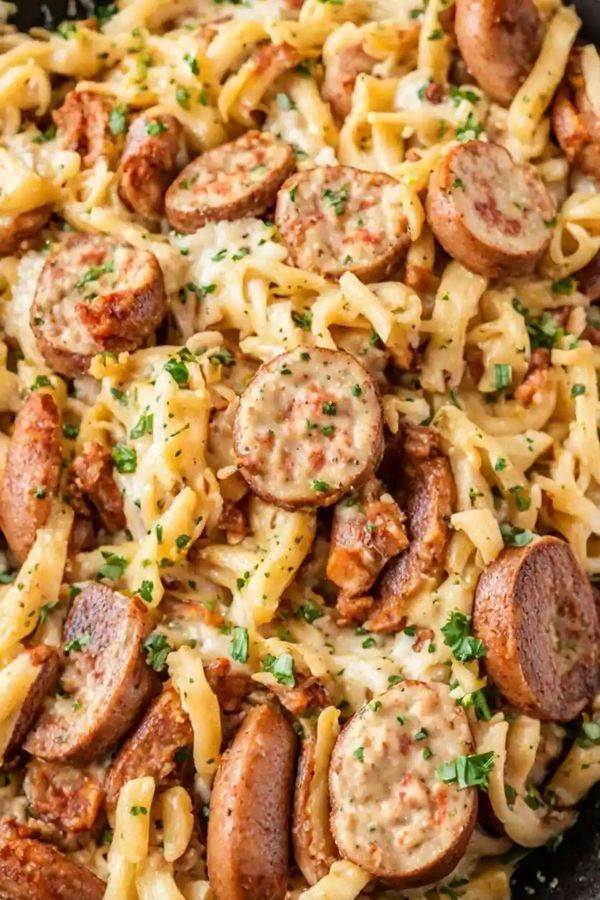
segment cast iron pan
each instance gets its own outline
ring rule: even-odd
[[[555,850],[539,849],[529,854],[523,859],[513,880],[513,900],[600,900],[600,786],[599,784],[582,805],[578,821]],[[600,44],[600,0],[576,0],[575,4],[584,23],[584,38]],[[18,11],[13,19],[20,29],[25,30],[35,25],[47,24],[43,19],[38,0],[17,0]],[[67,15],[67,6],[72,15],[74,3],[67,0],[46,0],[46,5],[58,24]],[[82,17],[89,15],[89,11],[78,5],[78,14]]]

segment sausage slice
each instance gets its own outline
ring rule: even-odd
[[[455,33],[461,55],[468,69],[491,99],[505,105],[510,103],[529,73],[540,51],[544,30],[542,19],[533,0],[455,0]]]
[[[571,52],[564,79],[554,101],[552,113],[552,124],[555,135],[569,162],[575,165],[585,173],[596,178],[600,178],[600,117],[590,99],[595,87],[587,85],[582,66],[582,54],[585,48],[575,47]]]
[[[150,775],[161,783],[172,774],[178,765],[177,752],[190,746],[193,741],[193,734],[189,716],[182,710],[177,691],[169,684],[154,701],[135,731],[127,740],[117,755],[107,777],[105,785],[106,795],[106,805],[109,810],[115,809],[121,788],[129,780]]]
[[[223,756],[212,790],[207,842],[207,862],[211,886],[217,900],[283,900],[286,894],[289,848],[289,836],[292,784],[296,745],[294,732],[286,720],[270,706],[263,705],[254,708],[248,713],[230,748]]]
[[[73,766],[33,759],[27,766],[22,787],[27,798],[30,815],[34,818],[53,825],[67,832],[79,832],[89,830],[93,827],[101,808],[103,796],[102,788],[98,779],[88,772]]]
[[[32,547],[38,530],[47,523],[53,499],[57,495],[60,481],[62,451],[60,423],[60,413],[52,395],[35,392],[29,395],[15,420],[14,429],[10,440],[5,468],[0,488],[0,518],[5,536],[11,550],[20,563],[24,561]]]
[[[369,590],[386,563],[393,557],[407,548],[409,542],[403,527],[404,517],[398,505],[378,479],[372,478],[355,493],[339,501],[335,506],[330,549],[327,565],[327,577],[342,589],[346,596],[355,597],[365,593]]]
[[[49,761],[69,761],[88,762],[111,748],[131,726],[154,688],[154,678],[142,655],[142,643],[148,631],[143,604],[135,597],[127,597],[101,584],[88,584],[76,598],[65,623],[64,639],[67,658],[61,678],[62,693],[66,692],[69,697],[58,696],[48,705],[24,745],[26,750],[33,755]]]
[[[85,867],[68,859],[56,849],[50,845],[29,838],[15,838],[0,846],[0,897],[4,900],[89,900],[102,900],[107,885]]]
[[[334,278],[348,271],[365,281],[382,281],[399,263],[407,251],[410,241],[407,228],[407,220],[402,211],[400,184],[392,177],[381,173],[365,172],[351,167],[333,166],[308,169],[289,177],[278,193],[275,219],[293,263],[301,268]]]
[[[84,167],[92,166],[100,157],[106,157],[110,162],[114,161],[117,149],[116,143],[109,130],[110,105],[101,94],[90,91],[72,90],[67,94],[63,103],[53,114],[54,121],[57,127],[57,137],[64,148],[80,153]]]
[[[383,575],[376,592],[377,605],[366,624],[371,631],[398,631],[405,625],[406,600],[432,578],[437,576],[442,566],[449,535],[449,520],[455,499],[455,485],[450,467],[440,448],[439,437],[432,429],[419,426],[405,428],[401,457],[396,457],[398,496],[407,516],[407,530],[410,543],[408,549],[392,560]]]
[[[472,752],[472,737],[465,712],[450,696],[448,687],[443,684],[407,680],[390,689],[356,713],[343,729],[334,747],[329,770],[332,833],[341,855],[374,876],[389,879],[399,888],[415,887],[435,881],[449,874],[463,854],[474,827],[477,813],[477,793],[474,787],[458,790],[456,784],[443,784],[436,771],[442,764]]]
[[[485,663],[488,674],[509,702],[528,715],[555,721],[570,721],[579,714],[600,686],[600,628],[589,581],[566,542],[551,536],[546,536],[524,547],[505,549],[480,577],[476,592],[473,613],[473,631],[488,647]]]
[[[550,224],[555,211],[554,204],[540,178],[531,166],[516,164],[506,149],[496,144],[476,141],[455,145],[440,161],[430,180],[426,203],[427,217],[435,236],[447,252],[470,270],[488,277],[519,276],[531,274],[551,239]]]
[[[381,405],[374,381],[353,356],[345,352],[311,347],[285,353],[262,365],[241,398],[234,425],[234,449],[242,464],[242,473],[254,492],[266,501],[288,509],[331,505],[349,490],[365,481],[377,466],[383,449],[383,426]]]
[[[166,193],[166,213],[169,224],[180,232],[191,233],[209,221],[232,220],[247,216],[261,216],[274,204],[278,188],[294,168],[294,155],[290,145],[276,138],[271,133],[250,130],[238,139],[204,153],[183,169]]]
[[[172,115],[152,116],[140,115],[134,120],[129,129],[121,161],[118,194],[123,203],[144,221],[152,225],[158,224],[164,211],[164,195],[177,170],[177,158],[182,148],[183,130],[178,120]]]
[[[13,721],[4,749],[0,748],[0,760],[3,756],[4,762],[10,762],[20,748],[46,696],[52,688],[56,679],[59,659],[57,651],[52,647],[41,645],[24,651],[29,655],[31,661],[37,668],[37,674],[30,687],[24,700]]]
[[[303,741],[298,767],[294,797],[294,815],[292,836],[295,861],[308,883],[312,885],[325,876],[338,857],[337,849],[331,834],[327,812],[320,816],[322,809],[316,809],[313,796],[313,786],[317,761],[317,736],[311,735]]]
[[[92,356],[103,351],[117,352],[137,349],[155,330],[165,313],[166,301],[162,272],[155,256],[148,251],[135,249],[123,241],[102,235],[76,234],[63,241],[48,257],[39,277],[30,313],[30,323],[40,350],[49,366],[63,375],[70,376],[86,373]]]
[[[48,221],[52,212],[52,206],[48,204],[42,206],[14,216],[6,215],[0,217],[0,254],[9,254],[17,250],[21,242],[35,236]]]
[[[71,464],[70,485],[72,499],[82,499],[81,495],[88,496],[97,510],[105,528],[111,533],[125,528],[126,520],[122,494],[113,477],[113,463],[109,450],[97,441],[84,444],[82,453],[76,456]]]
[[[322,90],[323,97],[330,105],[332,110],[338,119],[343,119],[351,112],[352,96],[357,77],[362,73],[370,73],[378,61],[364,50],[363,42],[360,41],[343,49],[332,57],[326,67]]]

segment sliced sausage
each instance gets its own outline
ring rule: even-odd
[[[313,806],[313,785],[317,760],[317,735],[311,735],[303,741],[298,767],[294,797],[294,810],[292,836],[295,861],[308,883],[312,885],[327,874],[334,861],[340,857],[331,833],[327,812]]]
[[[308,169],[289,177],[278,193],[275,219],[292,262],[301,268],[334,278],[348,271],[365,281],[382,281],[399,263],[407,251],[410,241],[401,201],[402,189],[396,179],[382,173],[365,172],[351,167],[331,166]]]
[[[155,330],[165,314],[166,302],[162,272],[155,256],[148,251],[136,249],[121,240],[102,235],[78,234],[68,238],[49,255],[39,276],[30,314],[30,323],[40,350],[49,366],[61,374],[71,376],[86,373],[92,355],[106,351],[118,352],[138,349]]]
[[[249,131],[235,141],[207,151],[185,167],[167,191],[165,203],[167,219],[172,227],[183,233],[192,233],[208,221],[232,220],[247,216],[261,216],[273,205],[280,185],[294,169],[294,156],[290,145],[278,139],[268,132]]]
[[[85,443],[81,454],[76,455],[71,465],[71,476],[70,483],[71,495],[85,495],[91,500],[98,512],[105,528],[111,533],[126,528],[126,520],[124,510],[123,497],[113,477],[113,461],[109,450],[98,442]]]
[[[301,673],[296,673],[296,684],[293,688],[277,683],[269,685],[269,689],[278,697],[282,705],[293,715],[297,717],[307,714],[308,710],[314,711],[325,708],[332,704],[327,690],[315,676],[306,676]]]
[[[228,713],[237,713],[241,708],[244,698],[250,693],[256,689],[256,683],[244,672],[231,671],[231,661],[225,657],[220,657],[205,664],[205,674],[210,687],[217,697],[221,711]]]
[[[36,392],[29,395],[15,420],[14,429],[10,439],[6,464],[0,488],[0,518],[5,536],[11,550],[20,563],[24,561],[32,547],[38,530],[47,523],[53,500],[59,491],[62,451],[59,409],[52,395]]]
[[[329,780],[332,834],[342,856],[375,876],[390,879],[397,887],[409,888],[436,881],[449,873],[462,856],[474,827],[477,813],[477,793],[475,788],[458,789],[457,784],[444,784],[436,773],[441,764],[472,752],[472,738],[466,714],[453,700],[446,685],[407,680],[392,688],[356,713],[340,733],[331,758]]]
[[[166,190],[176,174],[178,157],[182,149],[183,137],[183,128],[174,116],[168,115],[156,116],[140,115],[132,123],[128,132],[121,160],[118,193],[123,203],[144,221],[152,225],[158,224],[164,212],[164,198]]]
[[[52,647],[41,645],[24,651],[29,655],[31,663],[37,668],[37,673],[16,716],[13,721],[4,749],[0,748],[0,760],[3,756],[4,763],[9,762],[18,752],[45,698],[52,688],[57,677],[59,658],[57,651]]]
[[[57,127],[57,136],[65,149],[77,152],[81,155],[84,167],[92,166],[101,157],[106,157],[111,163],[115,159],[117,150],[116,143],[109,130],[110,107],[107,101],[101,94],[89,91],[72,90],[67,94],[63,103],[53,114],[54,121]]]
[[[548,371],[551,360],[550,349],[538,347],[534,349],[531,355],[528,368],[522,383],[518,386],[514,392],[514,396],[516,400],[528,408],[534,400],[536,396],[545,386],[548,375]]]
[[[509,702],[528,715],[555,721],[570,721],[579,714],[600,686],[600,627],[589,581],[567,543],[553,536],[546,536],[522,548],[506,548],[479,578],[473,612],[473,631],[487,646],[485,663],[488,674]]]
[[[493,143],[470,141],[455,146],[441,159],[431,177],[426,200],[427,217],[435,236],[447,252],[470,270],[488,277],[519,276],[531,274],[551,239],[551,223],[556,208],[533,166],[516,164],[505,148]]]
[[[367,593],[386,563],[393,557],[407,548],[409,542],[403,527],[404,517],[398,505],[378,479],[372,478],[355,493],[338,502],[335,507],[329,556],[327,564],[327,577],[342,589],[345,595],[352,597]]]
[[[344,119],[350,112],[354,87],[359,74],[371,72],[377,60],[364,50],[363,42],[360,41],[343,49],[338,53],[334,55],[326,67],[322,91],[323,98],[329,103],[334,114],[340,119]]]
[[[552,112],[552,124],[555,135],[569,162],[575,165],[585,173],[594,177],[600,177],[600,116],[592,100],[593,86],[587,86],[582,67],[582,47],[575,47],[571,52],[564,79],[555,99]]]
[[[590,302],[594,302],[600,300],[600,253],[599,251],[585,267],[576,273],[577,290],[586,295]]]
[[[178,767],[177,753],[191,745],[193,741],[193,734],[189,717],[182,709],[177,692],[171,685],[167,685],[159,696],[155,699],[139,725],[119,751],[109,772],[105,784],[107,809],[111,810],[115,808],[121,788],[128,780],[151,775],[159,783],[163,783]]]
[[[510,103],[529,73],[539,53],[544,33],[544,26],[534,0],[455,0],[455,33],[461,55],[471,75],[475,77],[482,89],[494,100],[506,106]]]
[[[295,758],[296,742],[293,730],[286,720],[270,706],[262,705],[251,709],[237,733],[230,748],[223,756],[212,790],[207,843],[207,862],[211,886],[217,900],[283,900],[286,894],[288,864],[292,782]]]
[[[0,216],[0,254],[10,254],[17,250],[22,242],[35,236],[48,221],[52,212],[52,206],[48,204],[42,206],[14,216],[8,215]]]
[[[142,655],[142,643],[149,630],[142,602],[135,597],[127,597],[101,584],[88,584],[75,599],[65,624],[64,637],[67,658],[61,677],[62,693],[67,693],[69,697],[57,696],[47,706],[25,743],[25,749],[34,756],[50,761],[67,761],[88,762],[111,748],[132,725],[154,688],[155,680]]]
[[[433,578],[437,577],[441,569],[449,536],[449,520],[455,500],[455,484],[449,464],[441,452],[438,435],[433,430],[419,426],[406,426],[402,454],[397,463],[397,489],[402,508],[406,510],[409,548],[390,562],[376,590],[377,603],[366,624],[371,631],[398,631],[405,625],[406,600]]]
[[[29,838],[15,838],[0,846],[0,897],[4,900],[89,900],[102,900],[107,885],[85,867],[69,859],[50,845]]]
[[[26,767],[23,789],[28,801],[29,814],[34,818],[54,825],[66,832],[77,832],[89,830],[94,826],[102,805],[103,791],[100,782],[91,773],[77,767],[33,759]]]
[[[383,447],[383,426],[381,405],[374,380],[351,355],[342,351],[311,348],[307,350],[298,349],[281,355],[261,366],[242,396],[234,423],[234,448],[242,466],[242,473],[254,492],[263,499],[285,508],[328,506],[369,477],[379,463]]]

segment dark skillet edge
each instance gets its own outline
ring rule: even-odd
[[[578,821],[574,827],[565,833],[563,840],[554,852],[542,848],[532,851],[520,862],[511,883],[513,900],[600,900],[600,783],[580,805]],[[600,0],[576,0],[575,4],[584,23],[582,35],[584,39],[600,42]],[[46,23],[41,18],[40,7],[37,0],[18,0],[18,11],[11,20],[23,29]],[[46,0],[46,5],[54,17],[56,25],[66,16],[67,0]],[[90,14],[90,5],[78,3],[78,17],[84,17]]]

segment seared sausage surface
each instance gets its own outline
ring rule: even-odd
[[[66,662],[61,677],[62,690],[68,697],[57,696],[47,706],[25,743],[28,753],[46,760],[88,762],[114,746],[134,722],[154,688],[155,680],[142,655],[142,642],[149,631],[142,602],[134,597],[127,597],[101,584],[89,583],[75,599],[65,625],[64,635]]]
[[[332,833],[341,855],[375,876],[390,879],[397,887],[414,887],[436,881],[449,873],[463,854],[474,827],[477,811],[477,794],[475,788],[458,789],[457,784],[444,784],[436,771],[442,764],[472,752],[472,738],[465,712],[450,696],[448,687],[443,684],[406,680],[390,689],[365,706],[346,724],[335,745],[330,765],[329,781]]]
[[[489,277],[513,277],[531,274],[550,241],[555,207],[542,181],[532,167],[515,163],[507,150],[496,144],[477,141],[455,145],[440,161],[430,179],[426,202],[427,218],[436,238],[447,252],[471,271]]]
[[[123,203],[144,221],[152,225],[158,224],[164,212],[164,195],[177,170],[177,160],[182,148],[183,130],[178,120],[172,115],[151,116],[141,114],[132,122],[127,135],[125,146],[121,159],[118,193]]]
[[[234,449],[242,465],[242,472],[254,492],[267,501],[286,508],[328,506],[353,487],[360,485],[373,471],[381,458],[383,437],[382,411],[377,390],[372,378],[352,356],[342,351],[308,347],[285,353],[262,365],[241,398],[234,426]]]
[[[27,766],[23,786],[31,816],[38,820],[54,825],[66,832],[77,832],[89,830],[94,826],[102,805],[103,791],[99,780],[90,773],[73,766],[33,759]]]
[[[261,216],[273,205],[279,186],[294,169],[294,156],[290,145],[276,138],[268,132],[248,131],[239,139],[206,152],[185,167],[166,192],[166,213],[169,224],[180,232],[191,233],[209,221],[232,220],[247,216]]]
[[[594,85],[587,85],[582,65],[582,55],[591,48],[574,47],[571,53],[564,80],[555,98],[552,113],[552,126],[557,139],[569,162],[575,165],[585,173],[596,178],[600,177],[600,116],[593,102]]]
[[[473,631],[487,646],[485,665],[489,676],[508,700],[522,712],[543,719],[568,722],[580,713],[600,686],[600,628],[592,590],[588,580],[567,543],[555,537],[546,536],[522,548],[506,548],[481,576],[477,587],[473,612]]]
[[[15,838],[0,846],[0,899],[5,900],[85,900],[102,900],[106,885],[86,868],[68,859],[52,846],[27,838]]]
[[[52,395],[35,392],[29,395],[16,418],[9,446],[5,469],[0,488],[0,518],[5,536],[12,552],[20,563],[24,561],[33,545],[37,531],[47,523],[52,503],[58,492],[60,481],[62,450],[59,410]]]
[[[17,250],[22,242],[35,236],[48,221],[52,213],[52,205],[45,205],[14,216],[8,215],[0,216],[0,254],[9,254]]]
[[[164,316],[166,303],[162,273],[156,257],[148,251],[136,249],[120,240],[101,235],[77,234],[60,243],[48,257],[39,277],[30,314],[30,323],[40,350],[49,366],[64,375],[71,376],[86,373],[92,355],[105,351],[114,352],[137,349],[154,331]]]
[[[100,157],[104,157],[112,163],[116,157],[117,148],[115,140],[109,130],[110,107],[107,101],[101,94],[90,91],[71,90],[67,95],[61,107],[52,114],[57,128],[57,136],[65,148],[80,153],[84,167],[92,166]]]
[[[45,698],[52,688],[56,679],[59,663],[59,657],[57,651],[52,647],[41,645],[24,651],[29,655],[30,660],[37,669],[37,674],[31,685],[16,717],[3,752],[3,762],[10,762],[18,751],[43,703]]]
[[[402,188],[395,179],[382,173],[365,172],[348,166],[330,166],[308,169],[291,176],[282,186],[278,194],[275,219],[292,262],[301,268],[337,279],[346,271],[351,272],[363,281],[372,282],[384,280],[403,258],[409,246],[407,223],[401,203]]]
[[[263,705],[254,708],[248,713],[231,746],[222,759],[212,790],[208,830],[207,857],[210,882],[217,900],[283,900],[286,894],[288,864],[292,782],[296,745],[295,733],[285,719],[270,706]]]

